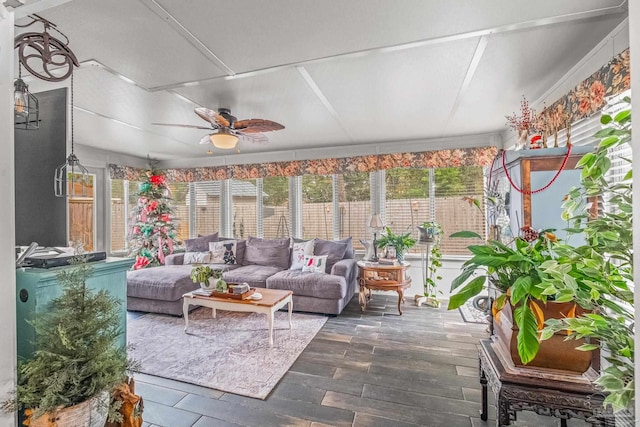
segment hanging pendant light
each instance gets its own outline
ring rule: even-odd
[[[39,108],[37,98],[28,91],[28,86],[21,78],[21,66],[19,66],[19,75],[14,84],[14,124],[16,129],[31,130],[39,129]]]
[[[56,197],[87,197],[89,184],[89,172],[80,162],[74,151],[74,77],[71,73],[71,152],[67,158],[65,163],[56,168],[54,178],[54,188]]]

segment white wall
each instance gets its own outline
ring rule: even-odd
[[[5,204],[5,208],[0,211],[0,275],[3,279],[0,283],[2,287],[0,302],[0,362],[0,400],[6,398],[9,392],[15,389],[16,371],[16,337],[15,254],[14,250],[15,234],[15,220],[13,207],[15,203],[14,186],[14,135],[12,98],[13,100],[13,58],[14,20],[13,13],[9,13],[4,6],[0,3],[0,97],[3,101],[0,105],[0,159],[0,198]],[[15,415],[0,413],[0,425],[9,427],[16,426]]]

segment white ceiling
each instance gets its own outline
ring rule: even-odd
[[[70,46],[82,64],[75,72],[75,143],[139,157],[151,156],[165,161],[201,164],[208,148],[197,143],[208,131],[156,126],[153,122],[207,125],[193,113],[194,106],[227,107],[239,118],[265,118],[284,124],[285,130],[268,133],[269,145],[240,143],[242,154],[215,149],[213,157],[296,151],[334,147],[337,155],[343,147],[386,142],[423,141],[424,150],[442,137],[498,133],[505,131],[505,115],[518,108],[522,94],[534,102],[626,17],[626,3],[621,0],[461,0],[437,1],[411,0],[238,0],[231,2],[204,0],[45,0],[41,4],[54,7],[37,12],[57,25],[70,38]],[[69,85],[68,81],[58,85],[31,78],[27,80],[33,92]]]

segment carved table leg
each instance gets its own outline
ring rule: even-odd
[[[502,388],[498,394],[497,410],[496,419],[496,425],[499,427],[506,426],[510,425],[509,403],[507,398],[503,394]]]
[[[403,295],[403,291],[402,289],[398,289],[397,291],[398,295],[398,307],[399,315],[402,315],[401,304],[402,303],[404,298]]]
[[[365,312],[364,311],[366,307],[367,299],[367,298],[365,294],[366,292],[366,288],[364,279],[360,279],[359,282],[359,302],[361,307],[361,311]]]
[[[482,391],[481,414],[481,420],[487,421],[488,417],[488,407],[487,384],[487,380],[486,375],[482,367],[482,362],[480,359],[480,382]]]
[[[561,427],[567,427],[567,419],[563,418],[562,418],[560,423]]]

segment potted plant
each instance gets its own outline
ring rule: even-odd
[[[426,221],[417,227],[419,231],[419,236],[418,243],[427,245],[428,256],[427,256],[423,298],[418,301],[418,305],[421,305],[420,300],[429,306],[437,308],[441,306],[437,295],[442,293],[437,288],[437,281],[443,278],[437,275],[437,271],[442,265],[440,243],[443,232],[442,228],[439,223],[431,221]]]
[[[222,270],[214,269],[206,265],[197,265],[192,268],[190,276],[194,283],[199,283],[202,289],[207,290],[215,290],[221,292],[223,292],[227,290],[226,282],[222,278],[223,273]]]
[[[385,227],[380,239],[377,240],[377,247],[382,248],[391,247],[395,249],[396,257],[399,262],[403,262],[405,252],[416,244],[416,240],[410,237],[411,232],[407,232],[406,234],[398,235],[394,234],[389,227]]]
[[[605,350],[607,363],[596,382],[607,394],[605,402],[611,404],[615,410],[632,408],[635,388],[634,375],[634,295],[630,286],[633,282],[632,189],[632,171],[620,181],[609,181],[606,176],[612,164],[608,154],[610,150],[627,145],[631,140],[631,111],[629,106],[613,116],[603,115],[600,122],[605,126],[594,135],[600,142],[595,152],[586,154],[577,165],[582,168],[582,186],[571,190],[564,205],[564,218],[570,222],[571,232],[581,232],[586,240],[586,244],[576,247],[566,245],[562,246],[562,257],[544,264],[542,270],[546,274],[549,291],[575,301],[581,306],[593,310],[593,314],[586,314],[547,322],[542,339],[557,331],[572,331],[569,339],[594,338],[593,343],[579,347],[586,352],[601,348]],[[593,212],[588,209],[593,198],[601,198],[609,201],[615,209]],[[630,103],[630,98],[625,98],[623,102]]]
[[[443,232],[442,228],[439,223],[431,221],[426,221],[417,227],[419,231],[419,236],[418,243],[430,243],[439,241]]]
[[[81,427],[92,425],[103,425],[107,416],[106,408],[110,391],[126,379],[126,372],[132,362],[127,360],[126,349],[117,345],[118,336],[122,333],[119,327],[120,316],[118,300],[103,290],[96,292],[87,287],[86,280],[92,273],[93,268],[82,259],[76,259],[74,267],[61,270],[56,277],[62,288],[62,294],[51,301],[48,313],[32,322],[36,332],[36,349],[33,357],[19,362],[17,391],[14,398],[3,402],[3,410],[8,411],[24,411],[29,426],[71,425]],[[97,406],[102,408],[101,420],[92,419],[91,409]]]
[[[472,245],[468,247],[474,257],[464,263],[462,273],[452,281],[452,290],[458,290],[450,299],[449,309],[458,308],[468,300],[479,294],[487,283],[501,294],[494,301],[492,309],[494,317],[494,329],[501,342],[511,354],[514,363],[584,372],[590,367],[591,355],[571,350],[581,344],[567,344],[564,336],[557,336],[552,343],[546,344],[541,352],[539,332],[543,328],[545,321],[552,317],[561,317],[570,313],[581,313],[580,308],[569,298],[559,295],[548,286],[549,274],[542,269],[543,265],[560,257],[558,250],[558,240],[552,232],[548,230],[533,236],[531,243],[521,237],[515,238],[513,248],[495,240],[490,240],[480,245]],[[452,237],[469,237],[482,238],[477,233],[465,232],[453,233]],[[556,360],[554,354],[557,348],[567,356]],[[474,277],[463,286],[470,277]]]

